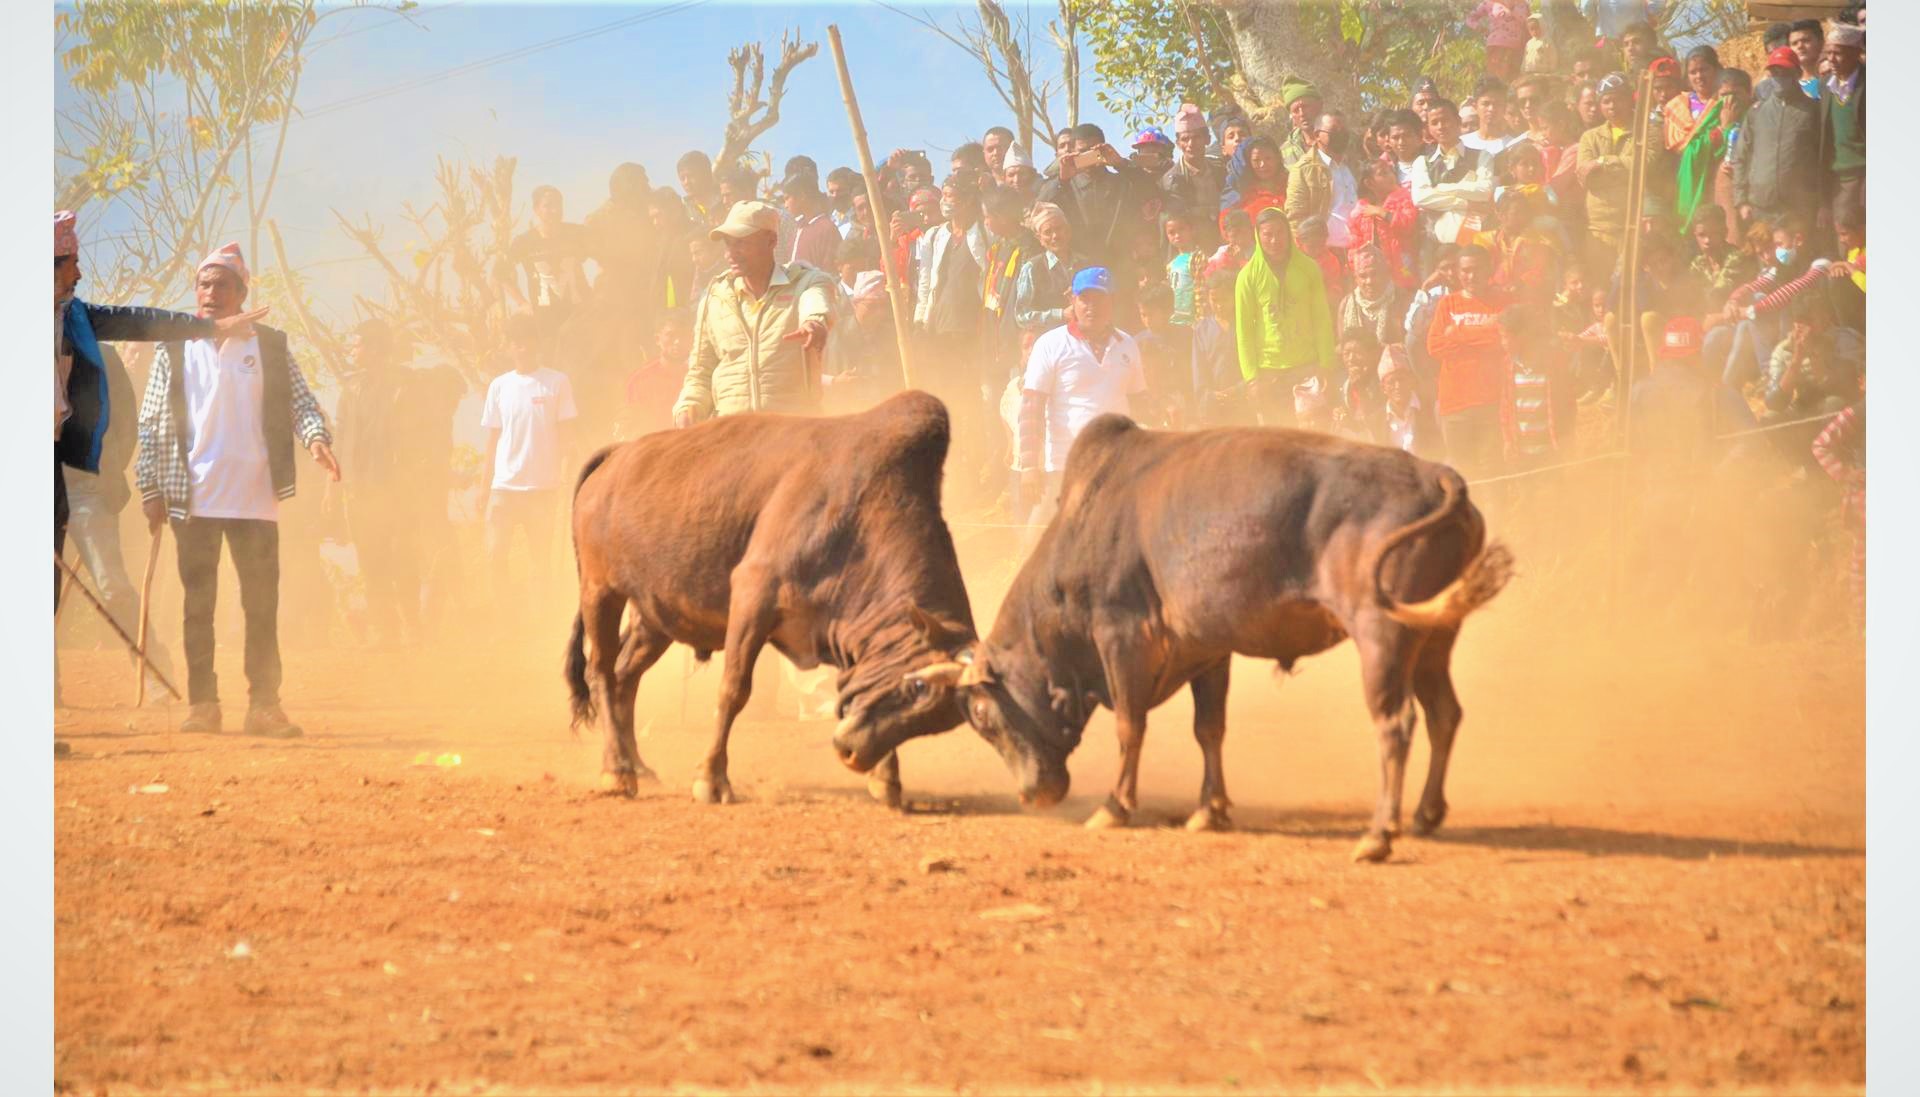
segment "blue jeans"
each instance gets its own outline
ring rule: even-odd
[[[1731,326],[1721,325],[1708,334],[1703,346],[1703,359],[1709,366],[1721,368],[1723,382],[1737,391],[1752,381],[1766,377],[1770,355],[1782,336],[1780,319],[1775,314],[1762,314],[1752,319],[1744,319]]]
[[[129,577],[123,557],[118,514],[107,507],[99,476],[66,467],[64,473],[69,514],[67,533],[104,606],[129,637],[138,641],[138,592]],[[149,662],[171,677],[168,652],[150,622],[147,649]]]

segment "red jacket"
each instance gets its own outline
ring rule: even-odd
[[[1350,225],[1354,247],[1375,246],[1384,253],[1394,283],[1403,288],[1413,288],[1419,283],[1414,261],[1418,251],[1415,239],[1418,223],[1418,211],[1412,201],[1409,188],[1402,186],[1395,189],[1384,201],[1381,207],[1385,216],[1367,215],[1350,218]]]
[[[1436,413],[1443,416],[1484,406],[1496,406],[1503,400],[1511,369],[1498,321],[1502,308],[1499,301],[1477,298],[1457,290],[1438,299],[1428,337],[1428,349],[1438,364]]]

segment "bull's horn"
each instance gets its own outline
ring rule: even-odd
[[[985,684],[989,677],[987,665],[985,659],[969,659],[965,665],[964,670],[956,683],[957,687],[965,688]]]
[[[920,680],[932,685],[946,686],[950,688],[963,682],[965,674],[971,669],[958,662],[949,661],[933,664],[905,675],[907,681]]]

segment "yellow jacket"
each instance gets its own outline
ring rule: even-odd
[[[690,409],[700,416],[762,411],[810,413],[818,408],[819,384],[798,340],[787,340],[809,320],[831,324],[833,281],[827,274],[805,263],[775,264],[766,294],[756,301],[747,291],[743,281],[729,272],[715,278],[697,307],[689,365],[675,411]]]

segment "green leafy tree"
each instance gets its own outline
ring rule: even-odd
[[[1078,24],[1092,47],[1097,85],[1096,98],[1105,108],[1123,117],[1131,128],[1163,121],[1183,102],[1194,102],[1211,111],[1226,105],[1226,87],[1236,71],[1232,40],[1221,20],[1179,0],[1119,0],[1108,4],[1081,0],[1075,6]]]

